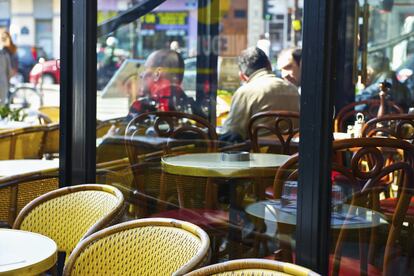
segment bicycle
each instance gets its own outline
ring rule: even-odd
[[[8,95],[8,105],[13,108],[26,108],[37,109],[43,105],[43,95],[42,91],[38,86],[25,83],[20,84],[11,84]]]

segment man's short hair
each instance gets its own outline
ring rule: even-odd
[[[164,50],[160,50],[156,51],[151,66],[154,67],[158,67],[167,68],[167,74],[172,78],[176,78],[177,82],[181,83],[183,79],[184,71],[184,61],[181,55],[177,52],[173,50],[169,50],[163,49]]]
[[[249,77],[250,76],[255,72],[258,70],[262,69],[266,69],[271,70],[271,67],[270,62],[267,56],[262,50],[257,47],[251,47],[242,51],[241,54],[238,59],[238,63],[240,71],[245,75]]]
[[[290,55],[297,65],[300,66],[301,62],[302,53],[302,49],[298,47],[290,47],[292,48],[287,48],[281,51],[279,55],[279,57],[286,55]]]

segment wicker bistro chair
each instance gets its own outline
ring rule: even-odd
[[[38,114],[39,122],[42,124],[59,123],[60,117],[60,110],[59,106],[41,106],[43,107],[39,107],[38,112],[39,110],[39,116]]]
[[[51,159],[55,158],[59,156],[59,133],[60,135],[59,123],[54,123],[46,126],[45,137],[43,147],[43,153],[46,158],[47,159]]]
[[[48,192],[55,190],[59,188],[59,180],[56,172],[52,173],[53,172],[48,173],[36,172],[37,173],[32,173],[4,178],[0,180],[0,226],[11,227],[16,219],[17,214],[21,211],[23,207],[36,198]]]
[[[308,269],[294,264],[282,262],[263,259],[238,259],[240,260],[229,261],[200,268],[185,275],[188,276],[196,276],[225,275],[239,276],[248,275],[256,275],[277,276],[281,275],[304,276],[315,276],[320,275]]]
[[[123,195],[119,190],[111,186],[95,184],[86,184],[63,188],[47,193],[35,199],[23,208],[16,219],[13,228],[39,233],[51,238],[57,243],[59,251],[66,253],[66,259],[75,247],[77,243],[92,233],[109,225],[115,221],[121,216],[123,209]]]
[[[350,187],[351,193],[346,201],[352,206],[360,206],[381,212],[379,201],[379,195],[384,192],[383,177],[393,172],[401,172],[404,180],[398,199],[397,207],[391,218],[391,223],[387,233],[384,251],[384,258],[381,271],[379,264],[373,265],[375,255],[382,251],[378,249],[379,236],[377,227],[370,229],[370,237],[366,239],[359,239],[360,259],[346,256],[342,256],[342,247],[346,235],[353,231],[358,231],[360,238],[365,236],[367,229],[351,230],[343,226],[339,231],[334,253],[329,260],[333,275],[356,275],[360,273],[364,275],[378,275],[389,272],[390,264],[401,256],[397,253],[401,247],[401,232],[411,198],[414,191],[413,182],[414,146],[405,141],[385,138],[356,138],[333,141],[333,153],[348,151],[352,152],[352,156],[348,162],[334,161],[331,168],[341,176],[333,179],[334,184]],[[296,181],[298,177],[298,163],[299,155],[295,154],[283,165],[279,169],[275,177],[275,198],[281,197],[283,186],[286,181]],[[404,152],[405,159],[391,164],[386,163],[384,157],[389,149],[398,149]],[[364,164],[368,158],[373,166],[367,169]],[[283,254],[283,260],[292,260],[292,256],[288,254]],[[285,250],[290,250],[288,245],[284,242]],[[353,214],[349,213],[351,220]],[[369,246],[364,246],[367,241]]]
[[[171,275],[181,275],[205,264],[209,257],[209,239],[207,234],[200,228],[188,222],[169,219],[154,218],[136,220],[118,224],[95,233],[78,244],[69,258],[64,270],[64,275]]]
[[[263,135],[272,136],[266,140],[272,139],[277,141],[271,141],[267,146],[269,147],[268,152],[284,154],[290,154],[297,152],[297,148],[292,150],[291,143],[292,138],[299,136],[299,129],[298,125],[300,116],[298,112],[286,111],[267,111],[258,113],[251,117],[248,127],[252,150],[254,152],[261,152],[261,145],[260,141]]]
[[[366,100],[358,102],[351,103],[343,107],[338,113],[334,121],[334,132],[347,132],[347,124],[354,121],[357,113],[359,112],[363,113],[366,121],[377,117],[378,110],[380,106],[380,100],[376,99],[372,99],[370,100]],[[398,105],[391,101],[386,101],[386,105],[388,110],[388,114],[403,114],[404,110]],[[367,106],[367,108],[363,107]]]

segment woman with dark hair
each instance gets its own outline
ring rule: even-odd
[[[8,53],[11,63],[12,71],[12,75],[15,75],[18,71],[18,63],[17,48],[15,44],[13,42],[11,36],[9,32],[6,31],[1,34],[1,42],[3,45],[4,50]]]
[[[12,68],[10,55],[6,47],[7,39],[3,39],[3,34],[1,35],[0,44],[1,48],[0,53],[0,105],[3,105],[7,104],[7,98],[9,87],[9,81],[12,75]]]

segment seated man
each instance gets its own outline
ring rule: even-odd
[[[288,48],[281,51],[278,58],[277,63],[277,67],[281,73],[281,77],[295,85],[296,87],[300,88],[301,84],[301,58],[302,52],[301,48],[294,47],[292,48]]]
[[[159,50],[152,53],[147,59],[144,65],[144,71],[140,74],[141,84],[139,94],[139,98],[132,103],[127,118],[128,121],[142,113],[153,111],[177,111],[186,112],[188,108],[192,106],[192,99],[188,98],[181,87],[184,71],[184,62],[180,54],[172,50]]]
[[[276,77],[271,70],[270,62],[264,52],[256,47],[251,47],[242,52],[238,62],[240,71],[239,74],[241,81],[245,83],[235,92],[233,96],[229,115],[224,124],[224,129],[225,133],[221,138],[221,140],[233,142],[238,142],[246,139],[248,131],[248,123],[251,117],[258,112],[276,110],[299,111],[300,101],[300,96],[295,86],[288,82]]]

